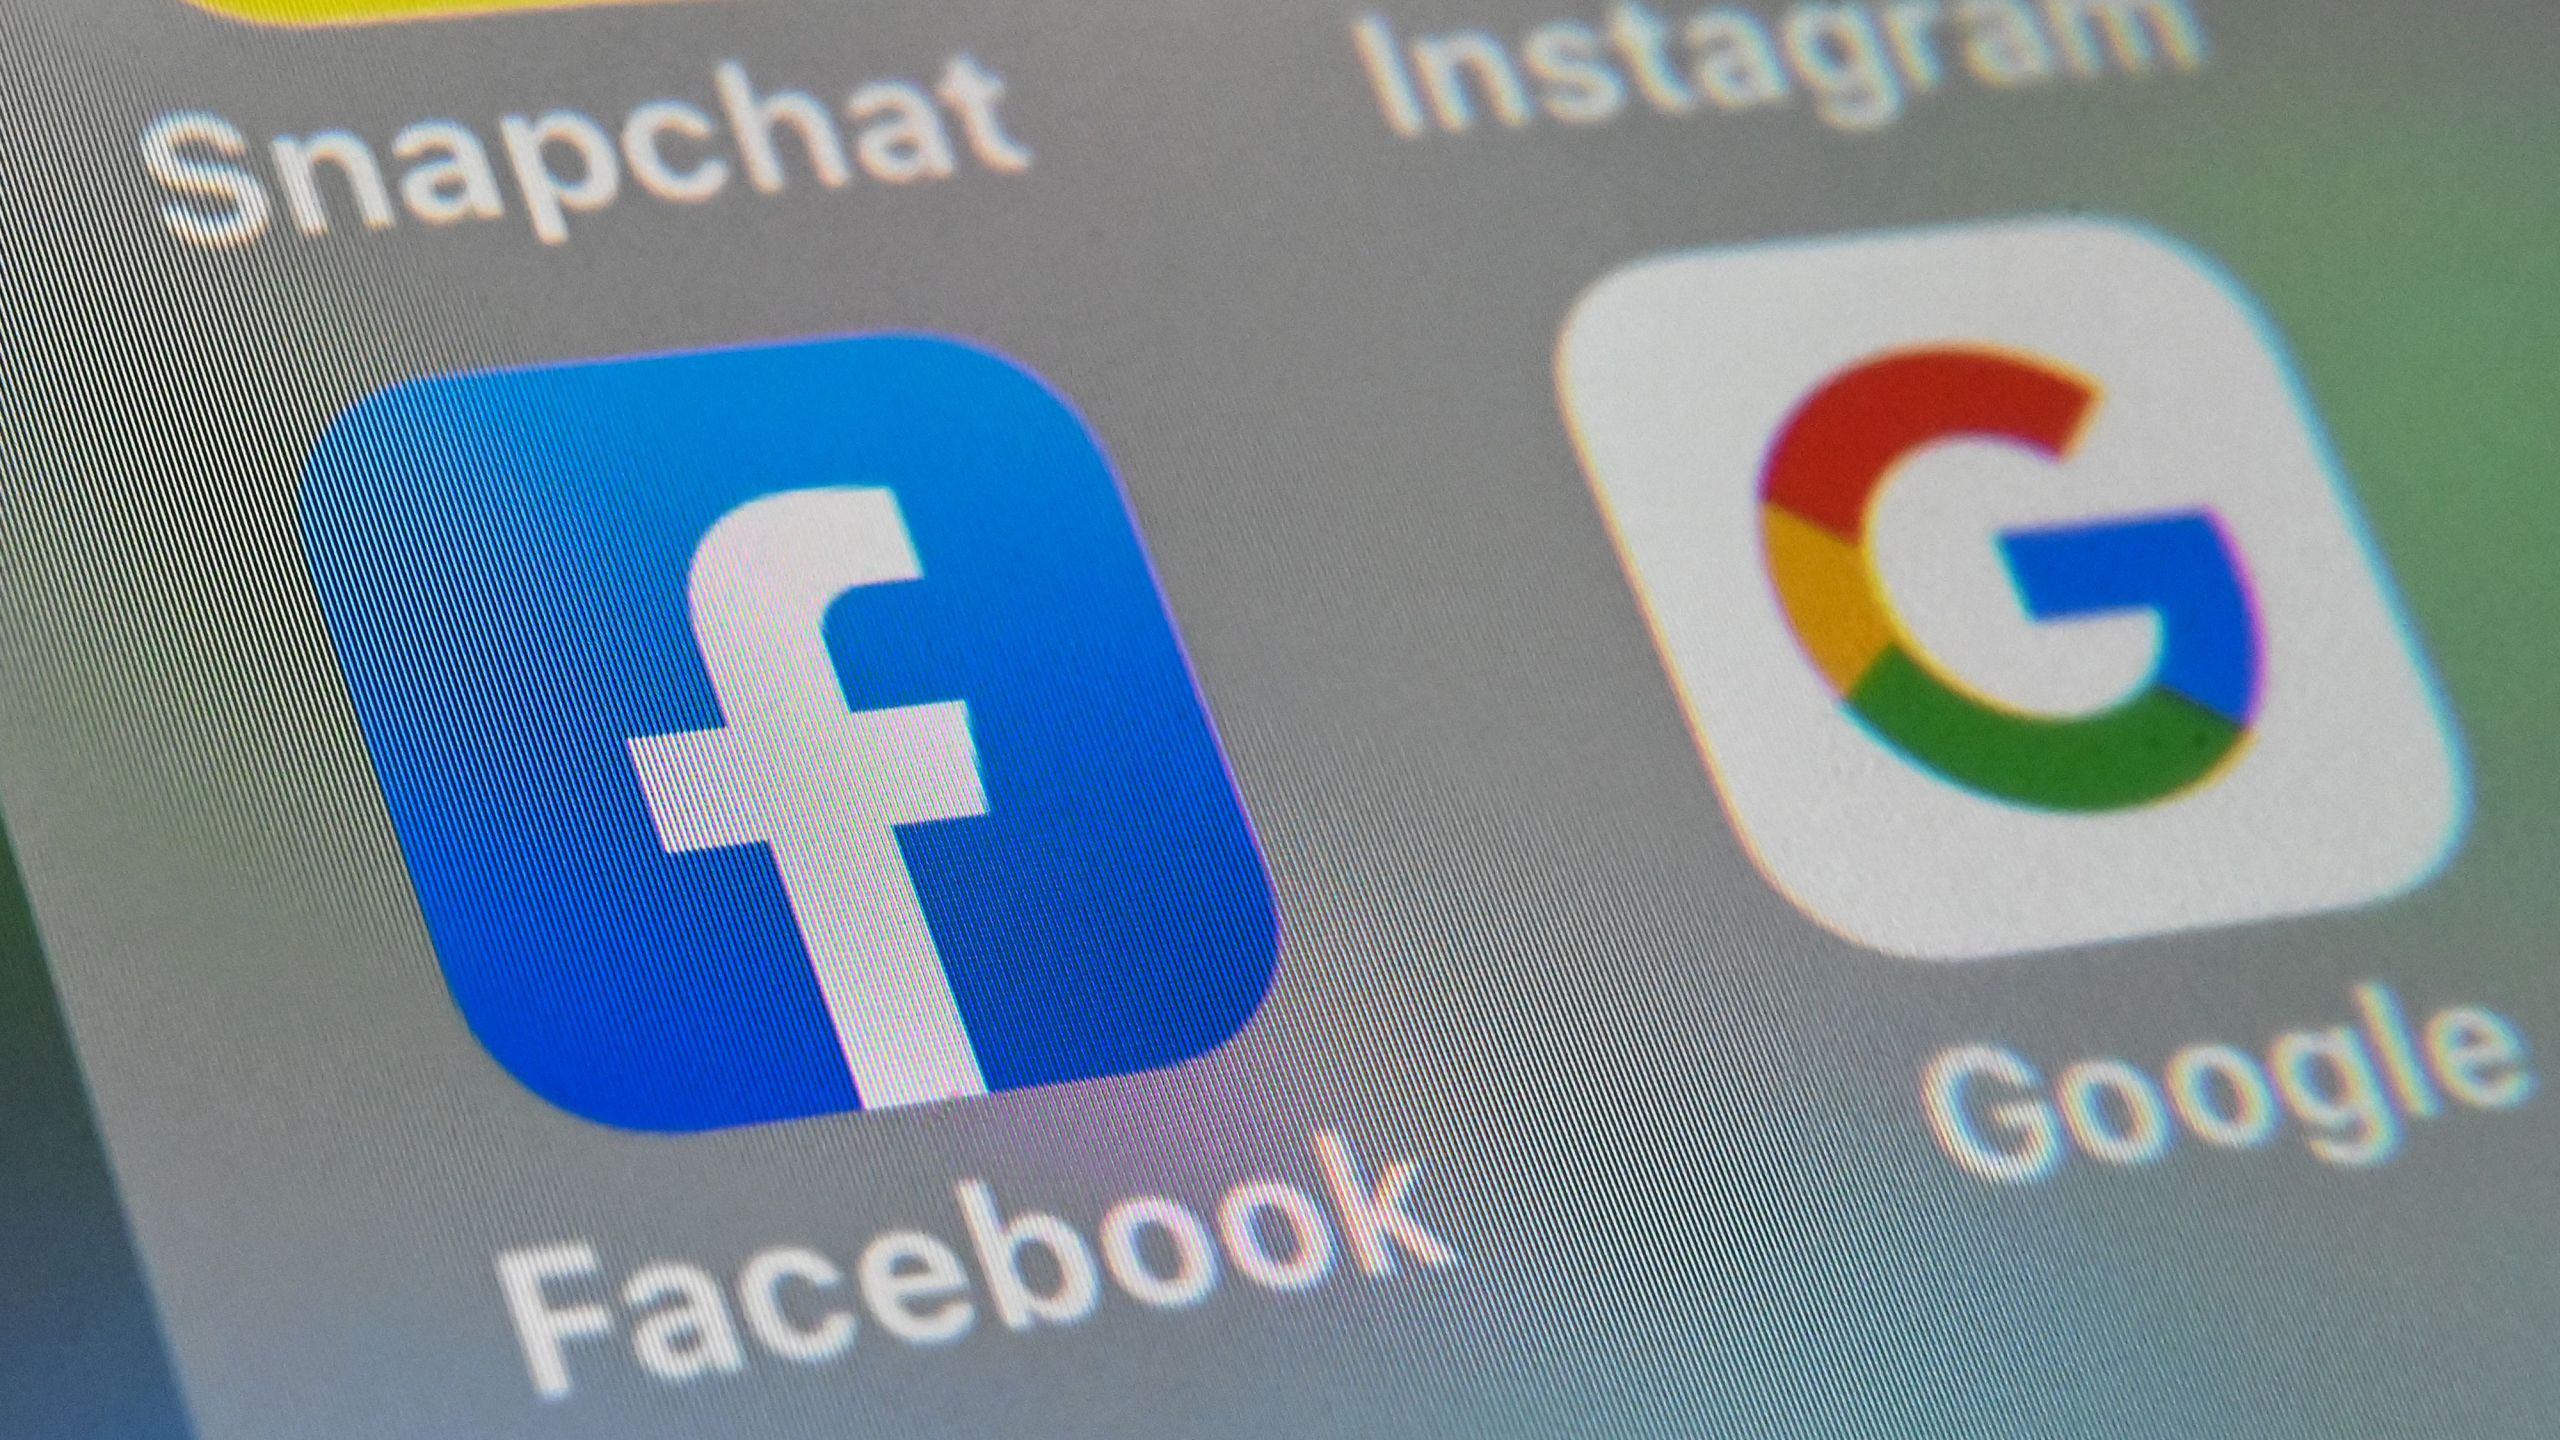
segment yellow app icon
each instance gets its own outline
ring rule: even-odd
[[[611,4],[650,3],[650,0],[191,0],[201,8],[238,20],[269,25],[298,26],[346,25],[447,18],[519,10],[556,9]]]

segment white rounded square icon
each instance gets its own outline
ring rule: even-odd
[[[1736,828],[1767,877],[1814,919],[1852,941],[1911,959],[1971,959],[2342,908],[2402,894],[2432,877],[2456,848],[2467,813],[2467,786],[2449,721],[2303,396],[2263,316],[2227,275],[2185,247],[2124,223],[2054,219],[1660,256],[1606,276],[1574,308],[1557,356],[1562,404],[1665,663]]]

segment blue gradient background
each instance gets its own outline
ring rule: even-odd
[[[828,638],[853,709],[967,700],[989,799],[987,816],[901,828],[901,840],[987,1083],[998,1090],[1155,1068],[1214,1049],[1252,1016],[1271,980],[1278,931],[1261,861],[1109,463],[1073,411],[1029,374],[987,352],[933,337],[880,337],[446,378],[398,386],[357,405],[333,427],[309,466],[301,515],[323,606],[449,987],[479,1039],[516,1078],[564,1109],[620,1127],[684,1132],[858,1107],[769,852],[756,846],[670,857],[662,851],[626,751],[626,739],[720,724],[685,605],[694,545],[718,518],[752,497],[812,485],[883,485],[896,492],[925,571],[922,581],[851,591],[828,614]]]

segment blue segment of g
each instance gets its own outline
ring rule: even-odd
[[[2158,651],[2151,683],[2245,729],[2254,718],[2262,685],[2261,645],[2256,610],[2241,565],[2219,522],[2207,511],[2193,511],[2005,532],[1997,542],[2026,612],[2040,621],[2148,611],[2159,623]]]

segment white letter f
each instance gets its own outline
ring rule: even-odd
[[[898,825],[983,815],[987,806],[964,701],[853,712],[824,640],[824,615],[838,597],[856,587],[918,579],[922,571],[894,495],[883,488],[789,490],[750,501],[722,517],[700,540],[689,571],[689,604],[698,644],[727,728],[631,739],[628,747],[662,843],[670,854],[749,845],[769,846],[862,1105],[874,1109],[984,1093],[985,1084],[895,835]]]

